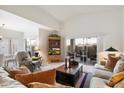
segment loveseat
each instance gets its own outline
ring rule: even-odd
[[[3,69],[5,68],[0,67],[0,88],[27,88],[25,86],[18,81],[13,79],[8,76],[9,74]]]
[[[101,65],[100,63],[95,64],[95,68],[94,71],[93,76],[90,83],[90,88],[113,88],[106,83],[110,82],[110,79],[112,79],[114,75],[121,73],[124,73],[124,57],[121,57],[117,62],[113,70],[109,69],[106,68],[105,65]],[[116,86],[115,84],[115,87],[120,87],[120,88],[124,87],[124,76],[123,74],[123,79],[118,82],[118,83],[121,82],[122,82],[123,86]]]
[[[107,86],[106,83],[113,74],[112,71],[111,71],[107,69],[103,66],[97,63],[96,65],[95,63],[95,68],[92,79],[91,80],[90,84],[90,88],[109,88],[108,84]]]
[[[55,68],[43,69],[45,70],[41,71],[40,70],[35,72],[31,72],[26,66],[23,66],[19,67],[15,67],[9,68],[11,67],[6,68],[0,67],[0,88],[72,88],[69,86],[67,86],[57,83],[55,79],[56,75],[56,71]],[[59,66],[58,64],[57,66]]]

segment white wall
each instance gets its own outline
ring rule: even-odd
[[[122,37],[121,33],[122,35],[121,28],[121,19],[122,11],[120,10],[113,10],[115,11],[111,11],[95,13],[84,14],[76,17],[70,20],[66,21],[64,26],[64,30],[62,34],[68,38],[73,38],[87,36],[96,36],[101,37],[101,39],[103,42],[103,50],[104,50],[109,47],[111,46],[121,51],[122,49]]]
[[[59,24],[58,20],[55,19],[57,18],[55,18],[43,10],[37,6],[23,6],[25,5],[21,6],[16,5],[18,6],[14,5],[16,6],[8,6],[10,5],[7,6],[3,5],[5,6],[0,6],[0,8],[4,10],[12,13],[18,16],[23,17],[30,20],[40,24],[44,26],[46,26],[56,30],[59,30]]]
[[[47,60],[48,62],[48,57],[47,59],[48,55],[48,37],[50,33],[51,32],[46,30],[40,29],[39,30],[39,46],[41,54],[41,55],[46,63]]]
[[[124,51],[124,10],[123,8],[122,17],[122,26],[121,24],[122,28],[122,36],[123,38],[122,37],[123,41],[122,39],[123,45],[123,53]]]
[[[34,30],[36,31],[25,31],[24,36],[25,39],[28,39],[26,38],[31,39],[35,39],[39,37],[39,30]]]

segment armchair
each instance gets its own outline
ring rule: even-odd
[[[36,66],[32,63],[32,59],[28,53],[29,52],[22,51],[20,52],[18,52],[16,56],[16,60],[19,66],[25,65],[23,66],[26,66],[32,73],[34,71],[35,67]]]

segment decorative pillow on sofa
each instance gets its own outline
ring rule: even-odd
[[[114,88],[124,88],[124,79],[122,80],[115,85]]]
[[[119,59],[119,57],[109,56],[109,58],[105,66],[105,68],[107,68],[113,71],[114,68],[116,64]]]
[[[117,60],[119,61],[117,62],[113,71],[113,75],[114,74],[124,71],[124,60],[120,59],[121,60]]]
[[[116,84],[123,79],[124,79],[124,72],[119,72],[121,73],[118,73],[112,76],[109,80],[107,84],[108,85],[111,87],[112,87]]]
[[[56,82],[55,78],[56,80],[56,70],[54,69],[52,70],[42,71],[36,72],[29,74],[18,74],[15,76],[16,80],[20,81],[20,82],[26,86],[28,86],[26,85],[32,82],[37,82],[44,83],[48,84],[55,85]]]
[[[56,88],[57,86],[52,85],[44,83],[36,82],[31,82],[33,83],[29,83],[27,86],[30,88]]]
[[[15,77],[15,79],[22,83],[23,85],[27,86],[27,84],[33,82],[33,75],[31,74],[17,74]]]
[[[40,72],[33,73],[33,79],[35,79],[35,82],[47,83],[48,84],[54,85],[56,82],[56,70],[55,69],[51,69],[53,70],[49,70]]]
[[[107,60],[102,60],[100,61],[100,65],[101,65],[105,66],[107,62]]]
[[[10,77],[14,78],[15,80],[15,75],[18,74],[27,74],[31,73],[29,69],[27,67],[23,66],[22,66],[18,68],[13,68],[9,70],[8,71],[10,75]]]

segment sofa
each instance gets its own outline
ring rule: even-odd
[[[56,71],[55,69],[51,69],[43,71],[32,72],[25,66],[20,66],[22,67],[10,68],[9,67],[7,68],[0,67],[0,88],[70,88],[70,86],[66,86],[58,83],[57,84],[55,79],[56,75]]]
[[[97,63],[96,65],[95,63],[95,68],[92,79],[91,78],[90,84],[90,88],[110,88],[108,87],[110,86],[106,85],[106,81],[107,83],[109,79],[113,74],[112,71],[111,71],[107,69],[103,66]]]
[[[26,86],[25,86],[18,81],[13,79],[9,77],[9,75],[7,71],[5,71],[3,67],[0,67],[0,88],[26,88]]]
[[[19,51],[21,52],[18,52],[16,56],[16,60],[19,66],[25,65],[29,70],[33,72],[35,68],[35,66],[32,62],[32,58],[30,57],[29,53],[24,51]]]
[[[113,88],[111,87],[106,83],[109,82],[113,75],[114,76],[116,74],[123,72],[124,72],[124,57],[121,57],[117,62],[113,70],[108,69],[104,66],[106,65],[99,64],[101,63],[99,62],[95,64],[95,68],[94,71],[93,76],[90,83],[90,88]],[[120,70],[122,71],[118,71],[119,66],[120,66],[123,65],[123,69]],[[124,78],[124,75],[123,76]]]

